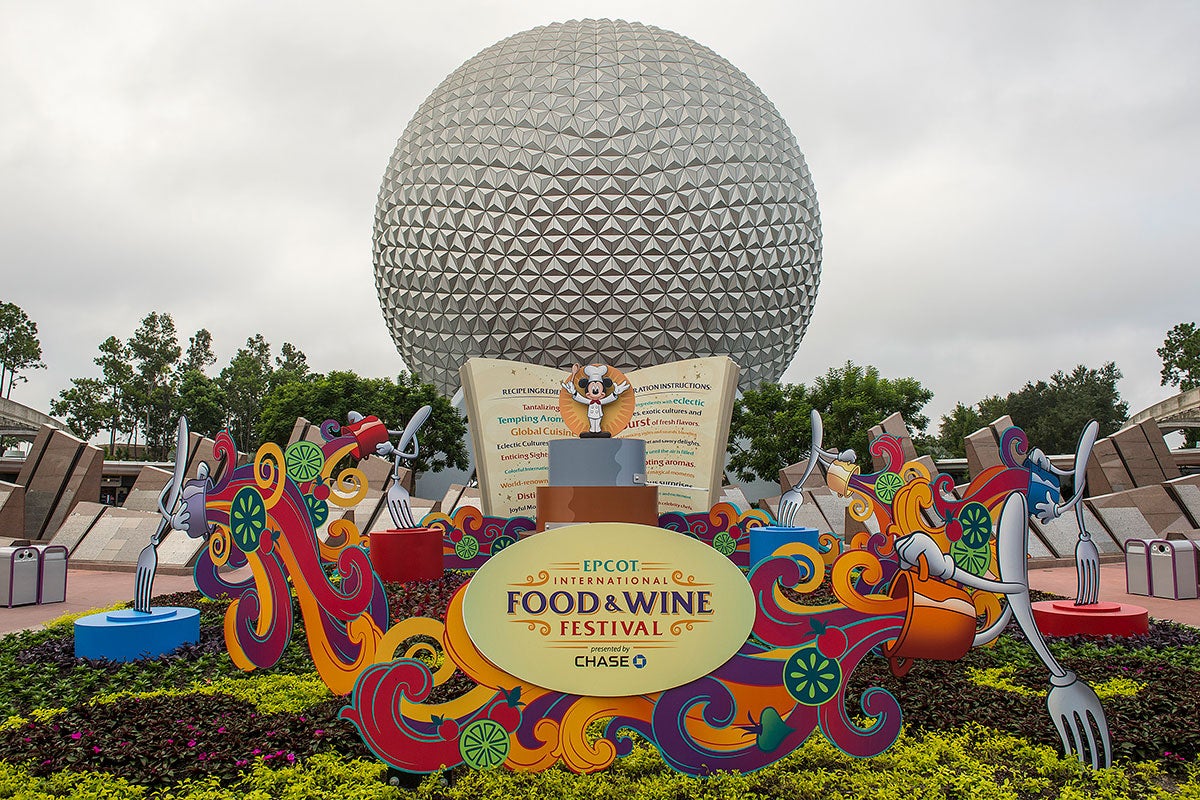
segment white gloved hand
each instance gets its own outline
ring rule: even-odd
[[[930,536],[922,532],[917,532],[897,539],[895,547],[901,566],[905,568],[918,568],[920,556],[924,555],[930,576],[944,580],[953,579],[956,571],[956,566],[951,556],[942,552]]]

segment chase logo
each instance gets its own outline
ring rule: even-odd
[[[641,669],[647,665],[647,659],[644,654],[638,653],[632,658],[632,664],[636,669]]]

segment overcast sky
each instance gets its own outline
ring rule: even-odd
[[[1078,364],[1118,363],[1131,413],[1175,392],[1159,386],[1158,347],[1172,324],[1200,320],[1200,225],[1200,4],[1157,2],[612,2],[32,2],[5,1],[0,12],[0,299],[19,304],[38,325],[47,369],[31,373],[12,398],[43,410],[72,377],[94,375],[96,346],[110,334],[126,338],[151,309],[172,314],[184,342],[199,326],[212,330],[220,366],[255,332],[304,350],[314,371],[349,370],[392,377],[403,367],[381,318],[371,264],[373,211],[383,173],[397,140],[421,101],[458,65],[501,38],[538,25],[582,17],[622,18],[673,30],[717,51],[764,89],[796,136],[813,174],[825,236],[821,286],[808,334],[783,380],[802,383],[846,360],[877,365],[886,377],[915,376],[936,393],[927,410],[934,419],[954,407]]]

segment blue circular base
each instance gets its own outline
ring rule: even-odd
[[[169,653],[183,645],[198,643],[200,635],[199,613],[197,609],[177,607],[152,607],[148,613],[128,609],[92,614],[78,619],[74,624],[76,657],[124,662],[153,658]]]

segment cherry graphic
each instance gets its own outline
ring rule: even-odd
[[[810,625],[816,637],[817,649],[825,656],[832,659],[837,659],[847,651],[848,645],[848,638],[844,631],[840,628],[827,625],[818,619],[814,618],[810,620]]]

